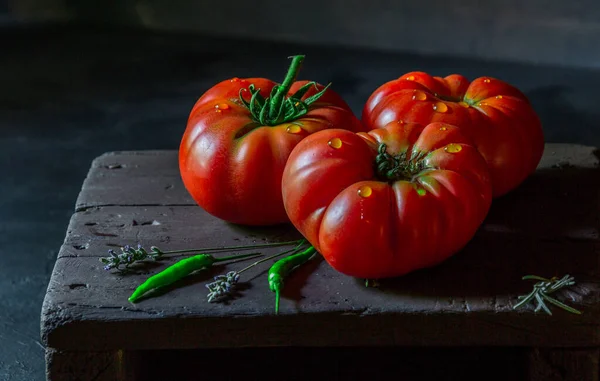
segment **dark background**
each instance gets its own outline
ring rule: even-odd
[[[198,97],[213,84],[228,77],[261,76],[281,80],[292,54],[307,54],[301,77],[332,84],[359,116],[364,101],[377,86],[408,71],[423,70],[439,76],[458,72],[471,78],[485,75],[500,78],[517,86],[528,95],[543,122],[546,141],[600,146],[600,48],[600,4],[595,0],[572,1],[506,0],[443,2],[308,0],[300,2],[270,0],[217,2],[173,0],[78,1],[74,0],[0,0],[0,337],[0,380],[44,380],[43,346],[39,341],[39,317],[42,299],[81,184],[94,157],[113,150],[177,149],[190,109]]]

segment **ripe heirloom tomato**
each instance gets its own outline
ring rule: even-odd
[[[470,241],[488,213],[491,204],[492,194],[488,168],[484,159],[468,139],[462,135],[460,128],[443,123],[432,123],[424,127],[419,124],[392,122],[382,128],[358,133],[336,129],[325,130],[314,134],[301,141],[292,152],[284,170],[282,186],[284,205],[292,223],[323,256],[334,269],[350,276],[372,279],[400,276],[417,269],[436,265],[457,252]]]
[[[281,191],[281,178],[286,161],[293,148],[304,138],[317,131],[332,128],[341,128],[357,132],[365,129],[342,98],[327,87],[308,81],[295,81],[304,56],[294,56],[285,80],[281,85],[264,78],[229,79],[219,83],[204,93],[192,108],[180,146],[179,155],[180,172],[185,187],[196,202],[210,214],[229,222],[247,225],[270,225],[289,221],[283,206]]]
[[[443,122],[459,126],[466,137],[470,138],[488,163],[491,174],[494,197],[503,195],[520,185],[537,167],[541,159],[544,147],[544,138],[540,120],[525,95],[518,89],[498,79],[487,77],[478,78],[470,82],[463,76],[455,74],[444,77],[435,77],[423,72],[411,72],[384,84],[374,91],[364,106],[362,120],[368,128],[378,128],[384,126],[390,122],[399,120],[424,124],[432,122]]]

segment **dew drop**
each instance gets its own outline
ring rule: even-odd
[[[502,99],[504,97],[502,95],[498,95],[494,98],[498,99]]]
[[[406,77],[406,80],[410,81],[414,81],[415,77],[413,75],[409,75],[411,76]]]
[[[238,82],[241,80],[237,77],[235,77],[231,79],[230,82]]]
[[[217,112],[221,112],[222,110],[226,110],[230,108],[230,106],[229,105],[225,103],[223,103],[215,105],[215,108]]]
[[[460,144],[450,143],[444,149],[446,152],[451,153],[457,153],[461,151],[462,150],[462,146]]]
[[[287,127],[286,132],[293,134],[297,134],[301,132],[302,130],[300,126],[293,124],[292,124]]]
[[[469,104],[463,101],[461,101],[457,103],[462,107],[467,108],[469,108]]]
[[[425,196],[427,192],[426,191],[426,190],[422,188],[418,188],[420,189],[417,189],[417,194],[420,196]]]
[[[402,120],[398,120],[397,123],[402,125],[402,124],[406,123]]]
[[[492,81],[488,78],[486,78],[482,81],[485,83],[489,83]]]
[[[433,109],[438,112],[443,113],[447,112],[448,110],[448,106],[443,102],[438,102],[434,104]]]
[[[336,149],[338,149],[342,147],[342,143],[341,139],[337,138],[332,138],[332,139],[328,141],[328,145],[333,148]]]
[[[446,131],[447,129],[447,127],[440,127],[439,130],[442,131]]]
[[[414,100],[423,101],[427,99],[427,95],[424,92],[416,90],[416,91],[413,92],[413,96],[412,99]]]
[[[361,197],[366,198],[371,196],[372,194],[372,188],[366,185],[364,186],[362,186],[358,189],[357,194]]]

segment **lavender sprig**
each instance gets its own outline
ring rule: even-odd
[[[212,302],[225,296],[229,294],[236,285],[240,277],[239,273],[235,271],[231,271],[224,275],[219,275],[213,278],[215,281],[206,285],[209,291],[208,298],[208,302]]]
[[[281,252],[255,262],[238,271],[230,271],[224,275],[222,274],[214,277],[214,281],[205,285],[209,289],[208,298],[208,302],[219,301],[223,299],[227,296],[232,293],[240,278],[240,274],[261,263],[292,252],[298,251],[301,246],[306,243],[306,239],[301,239],[301,240],[293,242],[298,244],[292,249]]]
[[[124,265],[126,269],[132,264],[136,262],[148,259],[157,260],[164,254],[161,250],[154,246],[151,247],[150,252],[147,252],[139,243],[136,250],[128,245],[121,247],[121,253],[116,253],[113,249],[108,250],[109,257],[103,257],[99,259],[104,265],[104,270],[110,270],[114,268],[120,270],[119,266]]]

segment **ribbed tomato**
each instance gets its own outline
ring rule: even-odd
[[[284,166],[293,148],[305,137],[317,131],[332,128],[341,128],[357,132],[365,129],[341,97],[331,90],[313,82],[295,81],[303,56],[295,56],[285,79],[281,85],[264,78],[228,79],[217,84],[201,96],[191,111],[179,150],[179,166],[184,185],[195,201],[210,214],[229,222],[248,225],[270,225],[289,221],[283,206],[281,191],[281,182]]]
[[[463,136],[460,128],[443,123],[432,123],[424,127],[420,124],[391,122],[379,129],[358,133],[336,129],[324,130],[308,136],[294,148],[285,167],[282,185],[284,205],[292,223],[323,256],[334,269],[351,276],[372,279],[399,276],[418,269],[435,265],[457,252],[470,241],[487,214],[491,203],[492,189],[486,162],[468,138]]]
[[[454,74],[443,78],[432,76],[423,72],[411,72],[384,84],[374,91],[364,106],[362,120],[368,128],[379,128],[393,121],[414,122],[424,124],[432,122],[442,122],[452,124],[461,128],[464,135],[471,139],[476,147],[488,163],[491,175],[494,197],[500,196],[517,187],[535,170],[541,159],[544,147],[544,139],[540,120],[525,95],[515,87],[498,79],[487,77],[480,77],[471,82],[462,75]]]

